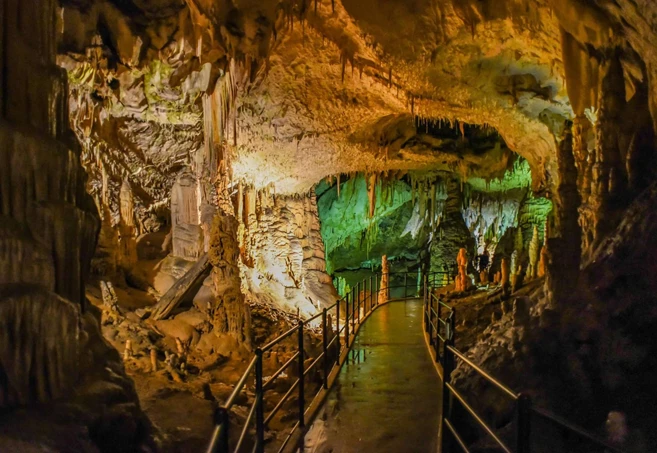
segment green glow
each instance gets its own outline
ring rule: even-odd
[[[318,202],[322,237],[324,241],[328,272],[332,274],[335,254],[355,253],[361,260],[354,264],[360,265],[361,261],[366,261],[370,259],[369,253],[380,238],[381,229],[387,229],[391,218],[400,217],[397,211],[411,199],[410,187],[402,181],[394,181],[378,183],[375,191],[376,197],[374,216],[369,219],[369,203],[366,179],[360,174],[341,184],[341,194],[337,197],[337,187],[328,188],[326,183],[319,184],[315,192],[319,195]],[[398,223],[406,223],[409,219],[400,219]],[[380,256],[371,256],[380,262]],[[405,212],[409,218],[411,213]]]
[[[497,178],[490,180],[476,177],[470,178],[466,181],[472,190],[482,192],[506,192],[513,189],[526,188],[530,187],[532,182],[531,171],[528,161],[522,158],[518,158],[514,163],[512,169],[506,171],[501,180]]]

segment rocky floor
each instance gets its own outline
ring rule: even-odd
[[[229,337],[215,335],[205,314],[192,307],[187,307],[172,315],[170,319],[153,322],[149,318],[149,308],[156,300],[147,293],[127,286],[117,288],[110,284],[115,299],[107,304],[107,287],[105,282],[97,281],[87,286],[87,299],[102,311],[102,334],[122,356],[126,372],[133,380],[143,409],[159,432],[162,451],[180,453],[201,451],[206,448],[213,430],[213,417],[215,408],[228,398],[252,357],[252,352]],[[272,340],[298,322],[294,317],[265,304],[251,306],[253,345],[262,345]],[[296,419],[296,398],[291,397],[270,424],[267,440],[275,444],[282,440]],[[264,370],[265,377],[274,373],[296,350],[297,336],[293,336],[265,355]],[[231,437],[239,434],[252,402],[254,394],[253,379],[248,379],[247,385],[232,412],[234,425]],[[265,395],[266,412],[271,410],[296,378],[294,365],[277,379],[276,385]],[[320,351],[319,345],[320,337],[311,331],[306,336],[306,361],[311,361]],[[312,396],[320,381],[319,376],[311,373],[307,378],[307,395]]]

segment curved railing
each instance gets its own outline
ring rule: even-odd
[[[533,406],[530,397],[523,393],[516,393],[469,359],[455,347],[455,333],[456,309],[443,302],[433,291],[430,284],[426,284],[424,294],[424,311],[425,329],[435,360],[442,365],[442,411],[440,432],[441,446],[441,453],[451,453],[455,451],[470,452],[452,417],[457,401],[478,427],[505,453],[530,453],[532,448],[531,430],[533,417],[538,417],[570,435],[578,438],[585,444],[587,453],[623,453],[622,451],[583,429],[546,410]],[[456,366],[457,360],[464,364],[510,399],[515,404],[515,439],[513,447],[501,439],[495,431],[467,401],[451,380],[451,375]]]
[[[216,424],[207,453],[245,452],[249,446],[253,452],[264,453],[266,431],[269,424],[292,395],[296,394],[298,403],[296,421],[277,451],[283,451],[296,431],[304,427],[309,418],[309,410],[315,400],[331,385],[330,376],[340,368],[346,359],[343,349],[349,350],[363,321],[384,301],[422,297],[428,281],[433,281],[437,286],[452,278],[446,273],[438,272],[424,276],[417,272],[388,272],[388,286],[381,288],[381,273],[375,273],[359,282],[344,296],[311,318],[298,321],[298,325],[293,327],[269,343],[256,349],[255,354],[229,397],[216,411]],[[263,377],[263,356],[280,343],[296,335],[296,352],[268,378]],[[231,410],[250,382],[253,382],[254,398],[236,441],[230,438]],[[289,368],[295,366],[297,378],[269,412],[265,411],[267,394],[277,379]],[[321,318],[322,350],[306,368],[305,362],[307,358],[304,349],[304,335]],[[307,398],[307,377],[312,370],[321,366],[322,384],[311,398]]]
[[[314,402],[319,403],[334,381],[338,371],[345,361],[362,323],[376,308],[386,301],[408,298],[422,298],[424,306],[424,326],[431,352],[442,367],[442,383],[441,452],[470,451],[452,416],[456,402],[503,452],[531,453],[531,437],[532,417],[537,417],[577,437],[594,449],[586,452],[624,453],[585,430],[545,410],[533,406],[529,396],[513,391],[469,359],[455,347],[456,310],[440,299],[433,289],[452,282],[453,273],[441,272],[418,277],[417,272],[388,273],[388,286],[381,288],[381,273],[374,274],[358,283],[343,297],[311,318],[302,321],[269,343],[256,349],[255,354],[229,397],[216,412],[216,426],[207,451],[223,453],[249,451],[263,453],[265,448],[265,433],[270,422],[292,396],[297,394],[297,414],[295,422],[278,449],[279,453],[289,445],[292,438],[313,416],[310,412]],[[509,398],[515,404],[515,439],[512,446],[501,437],[468,402],[450,378],[458,360],[467,366]],[[282,342],[296,336],[296,351],[269,377],[263,377],[263,356]],[[252,381],[255,396],[239,434],[230,440],[229,431],[232,409],[241,393],[245,391]],[[296,379],[267,414],[267,392],[289,367],[296,367]],[[307,357],[304,348],[304,335],[320,320],[322,351],[306,366]],[[309,373],[318,367],[321,371],[321,382],[317,391],[309,398],[306,385]]]

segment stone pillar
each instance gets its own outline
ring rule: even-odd
[[[211,235],[210,250],[210,261],[214,267],[212,275],[215,288],[216,304],[214,308],[213,323],[217,333],[225,333],[230,335],[246,346],[250,346],[250,312],[247,308],[244,297],[241,291],[241,282],[239,268],[237,264],[240,252],[237,237],[237,221],[234,216],[217,214],[214,219]]]
[[[171,200],[172,230],[172,255],[178,257],[194,261],[200,257],[204,250],[204,239],[201,218],[199,192],[199,181],[195,176],[189,173],[184,173],[178,177],[172,188]]]
[[[381,279],[379,297],[379,303],[382,303],[388,301],[390,297],[389,284],[389,269],[388,260],[385,254],[382,258],[382,264],[381,271],[382,275]]]
[[[120,204],[120,210],[119,233],[118,241],[120,252],[121,265],[124,269],[128,270],[137,263],[137,256],[136,241],[137,233],[134,220],[134,198],[132,189],[128,180],[125,179],[121,187],[119,196]]]
[[[94,203],[85,191],[85,175],[80,165],[77,145],[69,131],[67,111],[67,75],[55,65],[55,45],[56,1],[3,0],[0,5],[0,162],[0,371],[0,410],[20,405],[45,402],[68,396],[78,378],[80,365],[80,336],[81,314],[85,304],[84,286],[97,238],[99,223]]]
[[[213,166],[210,173],[217,176],[212,178],[216,196],[216,213],[213,218],[209,242],[209,259],[213,266],[212,275],[216,300],[212,307],[215,333],[230,335],[247,348],[251,347],[251,328],[250,309],[241,290],[242,285],[238,263],[240,254],[238,238],[238,224],[230,193],[230,185],[231,181],[229,155],[226,151],[224,140],[225,125],[222,120],[224,109],[232,107],[228,99],[221,98],[225,92],[222,88],[225,77],[218,80],[211,95],[204,95],[204,131],[205,145],[204,152]]]
[[[547,276],[546,283],[550,300],[554,303],[566,301],[573,293],[577,285],[581,256],[581,231],[578,219],[578,209],[580,205],[580,196],[577,185],[577,173],[573,151],[575,136],[581,132],[576,129],[573,134],[570,123],[566,128],[563,136],[557,147],[557,162],[558,172],[555,183],[557,188],[553,199],[554,205],[554,215],[552,219],[553,224],[548,229],[549,234],[546,243],[547,264],[546,262]]]

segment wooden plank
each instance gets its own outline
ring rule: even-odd
[[[151,317],[152,320],[160,320],[166,317],[183,301],[190,291],[200,279],[205,279],[209,273],[211,266],[207,253],[200,257],[193,267],[166,292],[154,308]]]

